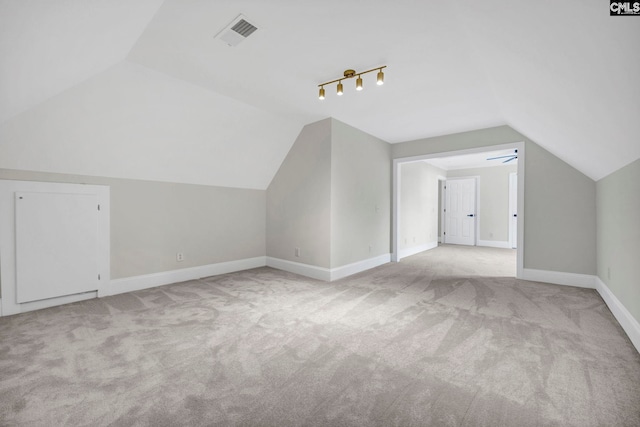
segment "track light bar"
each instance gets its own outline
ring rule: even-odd
[[[387,67],[385,64],[384,66],[378,67],[362,72],[357,73],[355,70],[349,69],[345,70],[342,78],[337,79],[323,83],[318,85],[319,89],[319,99],[325,99],[325,93],[324,86],[338,82],[337,87],[337,95],[340,96],[344,93],[343,88],[342,80],[348,79],[357,76],[356,83],[356,90],[361,91],[363,87],[362,75],[375,71],[378,71],[377,76],[377,85],[382,85],[384,82],[384,74],[382,70]]]

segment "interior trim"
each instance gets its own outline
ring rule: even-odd
[[[402,259],[422,252],[436,248],[439,242],[435,241],[433,242],[429,242],[415,247],[407,248],[399,250],[398,261]]]
[[[266,266],[277,269],[319,280],[330,281],[331,276],[330,269],[286,260],[272,257],[266,257]]]
[[[329,282],[343,278],[387,263],[391,261],[391,254],[389,253],[331,269],[271,257],[267,257],[266,265],[270,267],[311,278]]]
[[[478,246],[485,247],[501,248],[506,249],[512,249],[509,241],[500,241],[482,240],[478,240]]]
[[[262,267],[266,265],[266,257],[260,256],[261,257],[250,258],[218,263],[162,272],[117,279],[112,279],[101,295],[113,295],[181,282],[212,276],[240,271],[258,267]]]
[[[387,253],[379,256],[364,260],[338,267],[330,270],[330,280],[333,281],[371,269],[390,262],[391,260],[391,254]]]
[[[572,286],[592,289],[596,289],[595,276],[591,275],[572,273],[541,270],[525,268],[524,267],[521,279],[525,280],[541,282],[567,286]]]
[[[614,316],[628,336],[630,340],[640,354],[640,324],[631,314],[615,295],[611,291],[605,283],[597,276],[595,276],[596,289],[599,293]]]

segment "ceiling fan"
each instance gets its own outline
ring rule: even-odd
[[[514,149],[514,154],[506,155],[489,158],[486,160],[494,160],[506,158],[502,163],[507,163],[514,160],[518,158],[517,151],[518,153],[517,148],[515,151]]]

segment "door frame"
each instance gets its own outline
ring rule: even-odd
[[[446,201],[445,196],[444,187],[446,183],[446,177],[439,175],[438,178],[439,191],[440,201],[440,208],[438,214],[439,226],[440,232],[438,238],[438,243],[444,244],[444,235],[445,225],[444,210]]]
[[[516,218],[516,224],[518,223],[519,217],[517,199],[518,191],[519,193],[518,174],[513,172],[509,174],[509,189],[508,206],[509,204],[508,213],[509,244],[512,249],[513,247],[514,237],[516,241],[516,249],[519,245],[517,234],[517,225],[514,231],[512,215],[513,214],[512,207],[512,199],[513,179],[516,178],[516,185],[515,189],[516,193],[516,215],[518,215]]]
[[[517,166],[518,184],[517,204],[518,208],[517,238],[518,242],[517,247],[517,261],[516,278],[523,278],[524,262],[524,247],[525,243],[524,228],[525,219],[524,208],[524,192],[526,176],[525,171],[525,145],[524,141],[510,143],[442,152],[393,159],[392,170],[392,247],[391,258],[392,262],[399,262],[399,247],[400,203],[400,165],[406,163],[421,161],[429,159],[477,153],[507,149],[518,149],[518,162]]]

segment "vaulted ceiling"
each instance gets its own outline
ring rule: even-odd
[[[595,180],[640,157],[640,55],[636,46],[640,36],[640,17],[609,17],[608,4],[600,0],[530,1],[515,0],[395,1],[188,0],[0,0],[0,167],[19,169],[266,189],[303,125],[331,116],[391,143],[505,124],[510,125]],[[317,84],[339,77],[346,68],[361,70],[387,64],[385,86],[375,86],[375,73],[364,76],[364,90],[356,93],[353,81],[345,81],[345,96],[335,97],[335,86],[328,86],[326,100],[317,100]],[[242,12],[259,29],[236,47],[229,47],[213,37]]]

